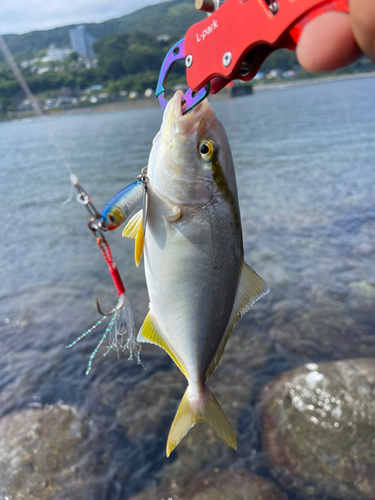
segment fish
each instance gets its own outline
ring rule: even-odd
[[[206,383],[218,365],[228,339],[235,325],[254,303],[269,292],[267,284],[244,260],[243,240],[234,165],[226,132],[210,104],[205,100],[187,114],[181,112],[183,93],[179,90],[167,105],[160,130],[154,139],[148,163],[148,203],[146,231],[143,242],[146,280],[150,302],[149,311],[137,336],[137,341],[159,345],[167,352],[187,379],[188,386],[176,413],[168,437],[166,451],[168,456],[197,422],[208,423],[216,435],[232,448],[237,448],[235,433],[220,405]],[[137,229],[142,222],[142,210],[130,220],[123,233],[125,237],[137,238]]]

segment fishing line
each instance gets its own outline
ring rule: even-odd
[[[111,315],[111,319],[103,335],[90,357],[86,372],[87,376],[91,370],[93,360],[105,340],[109,339],[109,344],[103,356],[107,355],[110,350],[114,349],[118,352],[128,349],[130,353],[129,360],[132,360],[134,354],[139,364],[143,365],[140,359],[140,346],[136,341],[136,335],[132,310],[125,292],[125,288],[118,270],[112,259],[112,253],[103,232],[107,230],[103,217],[95,208],[89,195],[82,187],[73,171],[69,162],[56,136],[52,130],[48,135],[51,143],[54,147],[68,171],[71,185],[71,192],[69,198],[62,203],[67,204],[73,199],[74,186],[78,191],[77,200],[87,208],[91,216],[89,227],[96,237],[98,245],[106,262],[118,295],[118,304],[108,313],[102,314],[98,301],[98,311],[103,315],[99,321],[66,347],[71,348],[90,333]],[[0,48],[14,75],[31,104],[35,113],[39,117],[44,117],[38,102],[17,65],[1,33],[0,34]]]
[[[63,205],[70,203],[72,201],[74,192],[74,184],[79,180],[73,172],[70,164],[66,157],[65,153],[61,147],[55,134],[53,131],[49,131],[49,138],[52,144],[54,145],[62,160],[69,173],[69,177],[71,185],[71,188],[69,197],[63,203]]]
[[[21,72],[13,56],[8,47],[2,34],[0,32],[0,48],[15,77],[25,94],[27,98],[31,103],[34,111],[38,117],[45,117],[40,107],[38,102]],[[74,175],[71,167],[60,145],[58,140],[53,131],[49,131],[49,138],[62,160],[70,175]],[[65,204],[72,199],[73,195],[74,187],[71,185],[71,196],[63,203]]]

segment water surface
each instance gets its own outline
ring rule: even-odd
[[[87,498],[126,498],[171,476],[177,482],[197,470],[239,466],[268,475],[259,440],[259,423],[253,418],[259,392],[264,383],[280,373],[304,363],[375,355],[374,319],[375,257],[375,141],[375,107],[374,78],[370,78],[255,93],[251,96],[213,103],[229,135],[236,171],[244,236],[245,258],[269,284],[271,293],[254,306],[236,329],[210,385],[225,409],[232,408],[237,427],[238,451],[233,453],[223,448],[202,451],[198,432],[167,461],[164,451],[167,434],[186,382],[165,353],[156,347],[145,347],[141,353],[146,369],[126,361],[126,356],[98,356],[88,377],[84,375],[88,359],[100,337],[100,331],[68,351],[64,347],[96,321],[95,296],[109,309],[117,300],[109,274],[87,226],[88,214],[75,201],[63,206],[70,193],[68,173],[50,138],[53,133],[71,166],[100,209],[118,191],[134,180],[147,161],[152,141],[160,125],[163,112],[158,108],[103,114],[65,116],[0,124],[0,196],[3,215],[0,269],[0,415],[26,408],[54,404],[61,400],[87,413],[97,428],[101,450],[111,460],[94,468],[96,480],[87,489]],[[115,260],[123,276],[138,328],[147,313],[148,300],[142,265],[135,269],[132,241],[122,239],[120,231],[109,236]],[[202,462],[193,466],[186,457],[200,457]]]

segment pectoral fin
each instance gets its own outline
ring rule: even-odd
[[[170,207],[172,212],[171,214],[165,215],[164,214],[164,218],[170,222],[174,222],[178,220],[181,216],[182,214],[182,210],[178,207]]]
[[[128,238],[135,239],[135,261],[138,268],[141,259],[144,247],[144,236],[142,220],[143,220],[143,208],[133,216],[128,223],[124,229],[122,235]]]
[[[237,287],[235,299],[231,315],[225,332],[217,350],[205,374],[205,378],[208,379],[212,374],[219,362],[230,334],[235,326],[241,318],[250,308],[254,303],[269,292],[269,287],[259,275],[249,266],[243,261],[239,275],[239,282]]]
[[[167,221],[171,222],[175,222],[176,221],[181,217],[182,213],[182,211],[180,207],[173,203],[169,200],[163,197],[163,201],[164,203],[168,208],[168,212],[171,212],[166,214],[165,213],[164,217]]]
[[[164,349],[170,356],[185,376],[187,379],[188,377],[187,372],[185,366],[177,355],[171,347],[165,337],[159,329],[150,312],[149,312],[146,317],[137,337],[137,342],[143,342],[155,344]]]

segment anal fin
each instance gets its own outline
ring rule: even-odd
[[[205,377],[206,381],[210,377],[218,364],[223,353],[227,341],[235,326],[241,318],[250,308],[255,302],[265,295],[269,293],[269,287],[261,277],[248,265],[244,262],[242,262],[239,275],[239,280],[232,312],[225,332],[216,352],[206,372]]]
[[[142,342],[156,344],[167,352],[184,375],[187,379],[188,377],[187,371],[183,363],[179,357],[174,351],[164,336],[160,331],[156,323],[152,317],[151,312],[149,312],[146,317],[137,337],[137,342]]]

